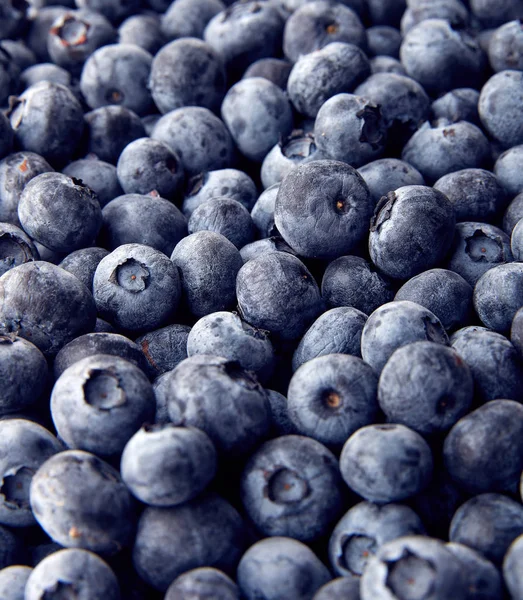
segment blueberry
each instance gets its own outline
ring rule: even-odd
[[[118,180],[116,168],[114,165],[99,159],[94,155],[89,155],[84,159],[80,159],[69,164],[62,172],[69,177],[81,180],[88,187],[95,192],[99,202],[102,207],[110,201],[123,193],[123,191]]]
[[[289,134],[293,126],[293,119],[291,106],[284,92],[277,86],[268,80],[260,77],[242,79],[228,90],[221,106],[222,117],[241,153],[250,160],[261,162],[273,146],[277,143],[280,136]]]
[[[478,110],[479,92],[471,88],[457,88],[448,92],[439,98],[432,102],[431,108],[433,116],[437,119],[446,119],[452,123],[463,121],[467,121],[476,125],[480,125]]]
[[[352,307],[361,311],[365,314],[369,314],[382,305],[393,300],[394,294],[391,284],[388,279],[375,270],[372,264],[360,257],[354,256],[343,256],[331,262],[325,271],[322,282],[322,296],[329,307]]]
[[[181,286],[179,272],[165,254],[149,246],[138,244],[123,244],[101,260],[96,270],[93,282],[93,291],[99,315],[123,330],[139,332],[161,326],[176,312],[181,294]]]
[[[251,63],[259,59],[277,54],[281,46],[283,27],[283,22],[277,10],[269,3],[247,0],[239,0],[214,16],[208,23],[204,31],[204,39],[222,58],[226,66],[231,79],[236,81]]]
[[[5,157],[0,163],[0,222],[7,223],[14,225],[20,225],[18,218],[18,205],[23,190],[27,183],[36,176],[53,170],[53,167],[41,156],[32,152],[15,152]]]
[[[378,413],[377,394],[377,377],[372,368],[357,357],[341,354],[328,354],[310,360],[297,369],[290,382],[287,395],[289,416],[299,433],[309,436],[332,448],[340,449],[349,437],[360,428],[375,422]]]
[[[74,594],[78,597],[102,597],[108,600],[120,600],[120,591],[118,581],[113,571],[101,558],[92,552],[80,549],[65,549],[53,553],[47,557],[33,569],[27,581],[25,591],[25,600],[39,600],[46,597],[50,598]]]
[[[439,0],[435,2],[418,1],[416,2],[410,2],[407,9],[403,15],[401,22],[401,32],[404,36],[416,25],[428,19],[443,19],[449,22],[452,28],[457,31],[466,28],[469,24],[469,15],[466,7],[458,0]]]
[[[455,557],[440,540],[422,536],[404,536],[382,545],[375,556],[371,558],[363,574],[360,585],[361,600],[382,600],[393,598],[400,600],[408,600],[426,597],[435,600],[444,600],[450,598],[457,600],[464,600],[469,597],[465,578],[462,567]]]
[[[468,493],[476,494],[486,492],[517,492],[523,467],[522,449],[520,447],[523,429],[523,405],[511,400],[493,400],[461,418],[454,426],[446,437],[444,447],[444,456],[446,469],[454,481]]]
[[[514,315],[523,304],[523,263],[513,262],[496,266],[482,275],[475,285],[473,299],[475,309],[483,324],[489,328],[500,333],[505,333],[509,332]]]
[[[45,428],[31,421],[20,418],[10,418],[0,421],[1,456],[0,465],[1,484],[0,521],[3,525],[18,527],[32,526],[36,523],[29,503],[29,490],[33,476],[42,463],[55,454],[63,450],[62,444]]]
[[[309,547],[297,540],[287,537],[272,537],[260,540],[248,549],[242,557],[238,568],[237,581],[243,595],[249,600],[255,600],[261,597],[270,600],[276,600],[280,598],[292,598],[296,600],[311,600],[317,590],[331,579],[329,572],[325,566]]]
[[[425,183],[422,175],[410,164],[398,159],[390,158],[385,158],[370,162],[359,168],[358,171],[365,181],[369,189],[373,201],[376,205],[381,197],[386,195],[390,192],[402,187],[410,185],[424,185]]]
[[[509,148],[523,143],[523,110],[520,100],[523,93],[523,71],[505,70],[494,75],[486,82],[481,91],[478,107],[480,117],[483,127],[503,148]]]
[[[203,203],[214,198],[227,197],[238,201],[250,211],[253,207],[257,198],[257,192],[255,184],[249,176],[242,171],[235,169],[219,169],[213,171],[205,172],[194,176],[189,182],[187,191],[183,203],[183,212],[189,218],[194,210]]]
[[[154,194],[145,195],[138,193],[128,193],[114,199],[103,208],[103,224],[99,238],[101,245],[108,249],[113,251],[125,244],[140,244],[148,246],[168,256],[171,254],[178,242],[186,236],[187,228],[187,221],[179,209],[171,202]]]
[[[220,356],[239,363],[246,370],[254,372],[262,384],[269,379],[273,371],[275,360],[274,349],[266,332],[251,326],[245,322],[235,313],[220,311],[205,316],[195,323],[187,338],[187,355],[192,356],[202,354]]]
[[[238,586],[224,573],[212,567],[199,567],[201,568],[192,569],[177,577],[169,587],[164,600],[189,600],[196,597],[202,600],[240,600],[240,592]]]
[[[20,69],[12,59],[11,56],[7,50],[0,46],[0,82],[1,86],[0,93],[0,105],[4,106],[5,105],[12,102],[9,97],[15,94],[19,91],[20,85]]]
[[[523,192],[523,177],[521,167],[521,162],[523,159],[523,145],[519,145],[508,149],[499,156],[494,166],[494,172],[498,179],[504,187],[510,197],[513,197]]]
[[[515,261],[523,261],[523,218],[517,222],[512,231],[511,238],[511,250]]]
[[[431,269],[425,271],[409,280],[398,290],[394,299],[411,301],[425,307],[438,317],[444,327],[448,331],[465,326],[470,319],[472,311],[472,301],[473,289],[462,276],[453,271],[442,269]]]
[[[55,355],[64,345],[79,335],[92,331],[96,318],[96,307],[91,293],[75,276],[56,266],[42,261],[36,261],[23,264],[10,270],[0,278],[0,332],[4,334],[13,332],[22,337],[30,340],[34,344],[47,356]]]
[[[427,341],[420,341],[404,345],[394,352],[385,365],[380,375],[378,391],[378,401],[389,422],[403,424],[424,435],[437,433],[448,430],[461,417],[466,414],[473,400],[473,379],[470,369],[454,349]]]
[[[208,44],[196,38],[182,38],[171,42],[163,47],[153,59],[149,84],[155,104],[163,114],[181,107],[194,105],[204,107],[216,111],[220,106],[226,91],[226,79],[225,68],[220,55]]]
[[[146,373],[146,364],[143,356],[140,347],[129,339],[122,335],[114,333],[95,332],[79,336],[64,346],[56,356],[54,360],[53,371],[55,380],[61,376],[63,372],[74,364],[83,359],[98,354],[111,355],[132,363]]]
[[[339,577],[321,586],[311,600],[360,600],[359,588],[360,588],[360,577]]]
[[[234,148],[232,139],[224,123],[209,110],[202,107],[188,106],[171,111],[162,117],[155,126],[151,137],[168,145],[179,157],[186,172],[191,176],[206,171],[222,169],[231,166],[234,158]]]
[[[312,2],[307,2],[293,13],[286,21],[283,40],[283,49],[286,56],[291,62],[296,62],[300,56],[322,48],[332,42],[342,42],[354,44],[365,50],[367,43],[366,32],[357,14],[351,9],[341,3],[334,3],[324,0],[316,0]]]
[[[230,241],[239,249],[254,240],[256,232],[256,228],[249,212],[242,204],[235,200],[228,198],[213,198],[212,201],[205,202],[194,210],[188,222],[188,230],[190,234],[200,231],[213,231],[222,235]]]
[[[39,253],[30,237],[21,228],[6,222],[0,222],[0,276],[11,269],[22,264],[39,259]]]
[[[213,444],[207,435],[199,429],[188,427],[177,427],[169,423],[168,425],[145,425],[134,434],[126,444],[122,454],[120,468],[123,481],[134,496],[146,504],[156,506],[172,506],[181,504],[192,499],[202,492],[213,479],[216,471],[216,452]]]
[[[381,113],[389,131],[389,143],[395,154],[418,128],[420,124],[428,118],[430,106],[430,101],[423,87],[415,80],[405,75],[394,73],[378,73],[370,76],[356,88],[355,94],[367,98],[379,106]]]
[[[27,33],[27,43],[29,47],[35,54],[39,61],[51,61],[47,49],[47,39],[48,33],[54,21],[60,16],[67,12],[67,8],[63,5],[47,6],[43,5],[36,13],[33,20],[31,20],[29,29]]]
[[[503,229],[508,236],[510,236],[515,226],[519,220],[523,218],[523,193],[519,193],[512,201],[507,208],[503,217]]]
[[[265,189],[259,196],[251,210],[251,216],[257,228],[261,238],[267,238],[275,235],[274,215],[277,193],[278,193],[280,182]]]
[[[161,30],[165,37],[169,40],[186,37],[190,37],[203,38],[205,28],[210,20],[219,13],[225,10],[224,4],[219,0],[176,0],[173,2],[169,2],[168,8],[163,13],[161,20]]]
[[[132,497],[122,481],[118,472],[108,464],[92,454],[77,450],[68,450],[54,455],[43,463],[33,477],[30,489],[30,502],[34,517],[47,534],[55,541],[68,548],[81,548],[106,555],[113,555],[132,542],[135,528],[135,507]]]
[[[498,72],[510,69],[519,70],[523,70],[523,32],[520,20],[515,20],[506,23],[494,31],[489,44],[488,55],[490,63],[494,71]]]
[[[50,58],[56,64],[71,71],[76,75],[80,75],[85,61],[94,51],[103,46],[115,42],[116,32],[109,21],[100,13],[89,11],[79,11],[75,12],[68,12],[58,17],[53,23],[47,37],[47,47]]]
[[[369,250],[372,261],[386,276],[399,279],[407,279],[425,270],[438,265],[447,254],[452,244],[455,225],[455,216],[452,204],[443,193],[425,186],[405,186],[381,198],[376,207],[371,223],[369,238]]]
[[[339,93],[352,92],[364,79],[370,75],[370,64],[364,52],[357,46],[351,43],[331,42],[321,49],[298,58],[289,76],[287,87],[287,93],[295,108],[303,115],[315,118],[322,104],[329,98]]]
[[[463,30],[455,29],[449,21],[439,18],[425,20],[416,25],[405,34],[400,50],[400,56],[409,76],[421,83],[429,93],[447,92],[459,86],[476,88],[482,84],[485,59],[484,55],[476,40]]]
[[[417,514],[407,506],[396,504],[379,505],[368,502],[360,502],[347,511],[336,525],[329,540],[329,559],[332,567],[337,575],[351,578],[362,574],[368,562],[376,553],[383,544],[403,536],[412,535],[423,535],[425,532],[423,524]]]
[[[334,520],[340,515],[343,505],[343,483],[340,476],[338,462],[332,453],[319,442],[300,435],[281,436],[262,445],[250,458],[243,472],[241,482],[241,496],[244,509],[259,530],[266,536],[288,536],[304,542],[309,542],[327,533]]]
[[[379,73],[394,73],[400,75],[406,75],[406,72],[403,66],[399,60],[388,56],[376,56],[370,60],[371,74],[373,75]]]
[[[65,257],[59,264],[60,267],[74,275],[91,291],[93,282],[94,274],[99,263],[110,252],[102,248],[94,247],[80,249],[72,252]]]
[[[169,417],[174,424],[197,427],[209,435],[220,454],[232,458],[248,455],[268,433],[270,416],[267,395],[253,374],[243,369],[238,363],[221,357],[210,355],[195,355],[184,360],[166,376],[164,385],[167,393]]]
[[[147,507],[140,517],[133,549],[133,563],[140,577],[150,585],[161,591],[165,591],[176,578],[189,570],[200,567],[214,567],[230,574],[236,567],[244,547],[244,524],[238,512],[225,500],[214,493],[210,493],[175,507]]]
[[[263,185],[266,189],[281,182],[284,178],[294,167],[304,163],[325,158],[327,158],[318,150],[313,133],[306,133],[302,130],[294,129],[289,136],[282,136],[277,144],[268,152],[263,161],[260,174]]]
[[[15,100],[10,113],[10,121],[14,131],[17,145],[22,149],[37,153],[54,165],[61,166],[68,160],[77,146],[84,127],[82,107],[71,91],[66,87],[60,84],[43,81],[28,88]]]
[[[499,228],[489,224],[474,222],[463,222],[456,225],[454,238],[447,262],[447,268],[461,275],[470,285],[474,286],[481,276],[489,270],[503,263],[511,262],[513,259],[510,247],[510,238]]]
[[[389,56],[395,58],[399,58],[399,50],[401,43],[402,37],[399,31],[393,27],[385,25],[375,25],[367,29],[368,53],[371,56]]]
[[[142,115],[147,113],[152,103],[152,99],[148,84],[153,57],[148,52],[137,46],[129,44],[110,44],[102,47],[93,52],[86,61],[82,71],[80,82],[80,89],[88,106],[94,109],[109,105],[120,105]]]
[[[285,91],[289,75],[292,68],[292,64],[286,60],[275,58],[261,58],[250,65],[243,74],[243,79],[251,77],[262,77],[270,81]]]
[[[133,44],[142,48],[154,56],[160,49],[164,45],[166,41],[161,29],[161,20],[160,15],[148,14],[136,14],[129,17],[121,24],[118,30],[118,42],[124,44]]]
[[[374,25],[388,25],[397,27],[399,26],[401,17],[406,8],[405,0],[367,0],[368,10],[371,21]]]
[[[473,14],[486,26],[494,27],[515,18],[523,18],[523,10],[520,4],[517,0],[498,0],[493,2],[490,0],[471,0],[470,4]]]
[[[111,456],[121,453],[126,443],[144,422],[152,420],[155,409],[154,395],[152,387],[144,373],[133,364],[117,356],[94,354],[76,362],[62,373],[53,387],[50,403],[52,420],[59,436],[70,448],[75,448],[95,453],[99,456]]]
[[[361,428],[351,435],[344,445],[340,458],[340,468],[343,479],[352,490],[368,501],[379,503],[397,502],[416,495],[426,488],[432,476],[433,462],[431,450],[428,444],[419,434],[405,426],[397,424],[388,425],[369,425]]]
[[[20,74],[20,80],[25,89],[38,83],[45,81],[63,85],[73,91],[72,76],[70,72],[63,68],[53,63],[40,63],[27,68]]]
[[[192,315],[199,318],[216,311],[230,309],[236,304],[236,295],[235,284],[238,272],[242,266],[242,259],[236,247],[222,235],[211,231],[200,231],[183,238],[174,248],[171,259],[180,274],[183,297],[186,307]]]
[[[314,134],[317,146],[326,157],[345,162],[353,166],[358,167],[381,155],[385,146],[387,128],[381,114],[379,107],[367,99],[351,94],[338,94],[328,99],[322,106],[317,113],[314,129]]]
[[[45,358],[35,345],[21,337],[11,334],[1,334],[0,339],[0,378],[4,383],[0,406],[0,414],[7,414],[23,410],[39,401],[44,391],[47,380],[48,368]]]
[[[522,543],[523,537],[519,536],[512,542],[507,551],[504,558],[502,568],[504,581],[511,597],[515,600],[520,600],[523,596],[523,582],[521,578],[521,571],[520,567],[521,563]]]
[[[184,181],[183,169],[178,156],[165,144],[159,141],[148,138],[140,138],[127,145],[120,155],[117,165],[117,175],[119,183],[126,194],[147,194],[154,189],[164,198],[171,199],[178,196]]]
[[[519,309],[516,313],[512,322],[511,331],[511,339],[512,343],[523,358],[523,310]]]
[[[380,306],[369,317],[364,326],[361,341],[361,349],[363,360],[369,364],[379,373],[395,350],[407,344],[417,341],[429,341],[448,345],[448,338],[440,321],[432,312],[418,304],[410,301],[394,301]]]
[[[3,39],[0,43],[0,47],[9,54],[16,65],[22,70],[24,70],[36,64],[37,60],[35,53],[30,49],[24,40]]]
[[[521,504],[502,494],[490,493],[483,493],[475,496],[461,505],[453,517],[450,528],[449,537],[450,541],[463,544],[477,551],[498,566],[502,563],[503,558],[510,544],[523,533],[523,508]]]
[[[279,188],[275,208],[275,223],[284,240],[301,256],[315,258],[335,258],[354,249],[365,239],[373,206],[368,189],[363,179],[355,169],[342,162],[330,160],[321,160],[301,165],[288,173]]]
[[[0,596],[6,600],[24,600],[24,593],[27,581],[32,571],[32,567],[13,565],[15,566],[6,567],[0,570]]]
[[[302,337],[299,344],[294,353],[292,360],[292,367],[294,371],[307,362],[319,356],[338,353],[361,357],[361,334],[367,318],[366,314],[350,306],[341,306],[326,311],[315,321]]]
[[[470,596],[479,600],[494,600],[503,596],[503,588],[501,576],[498,569],[488,560],[471,548],[462,544],[456,543],[449,543],[445,545],[457,559],[460,564],[465,570],[465,578],[467,579]]]
[[[20,222],[25,231],[36,241],[57,252],[71,252],[90,245],[94,242],[102,223],[102,214],[97,195],[81,181],[69,177],[60,173],[50,172],[36,176],[26,185],[21,195],[18,207],[18,214]]]
[[[322,301],[316,281],[301,261],[296,257],[284,252],[273,252],[260,255],[245,263],[238,273],[236,281],[236,290],[240,315],[249,324],[268,331],[278,340],[294,340],[300,338],[311,323],[322,311]]]
[[[154,377],[171,370],[180,362],[187,357],[187,340],[191,327],[184,325],[174,324],[156,330],[150,331],[136,339],[136,342],[140,347],[147,362],[148,369]]]
[[[451,337],[451,345],[465,361],[471,369],[474,379],[475,395],[478,400],[482,402],[499,398],[511,399],[519,401],[523,401],[523,363],[516,349],[505,336],[482,327],[469,326],[459,330]]]
[[[489,158],[489,145],[487,139],[479,127],[466,121],[461,121],[456,123],[431,126],[427,123],[416,132],[404,147],[402,154],[402,159],[411,164],[420,171],[426,181],[431,183],[450,173],[464,169],[480,168],[486,165]]]
[[[85,114],[85,152],[95,154],[99,159],[115,165],[122,151],[129,143],[146,135],[144,127],[136,113],[122,106],[113,106],[109,105],[94,110]]]
[[[86,9],[90,11],[101,13],[115,25],[130,15],[138,11],[141,4],[139,0],[75,0],[76,5],[80,8]]]
[[[271,430],[275,437],[286,435],[298,434],[297,430],[294,424],[290,419],[288,412],[288,405],[287,398],[277,391],[266,389],[270,407],[271,425]]]
[[[261,239],[246,245],[240,250],[240,254],[244,263],[249,261],[263,254],[274,252],[285,252],[296,256],[295,251],[279,236],[272,236],[272,237]]]

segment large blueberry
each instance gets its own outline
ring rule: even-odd
[[[95,453],[99,456],[111,456],[121,453],[126,443],[144,422],[152,421],[155,411],[154,391],[145,374],[132,363],[116,356],[96,354],[76,362],[62,373],[53,387],[50,404],[52,419],[59,436],[70,448],[75,448]]]
[[[404,345],[395,351],[384,366],[379,379],[378,396],[379,404],[389,422],[403,424],[424,435],[446,431],[461,417],[466,414],[473,400],[473,377],[468,366],[454,349],[428,341],[420,341]]]
[[[69,177],[81,180],[84,184],[94,191],[102,207],[110,201],[123,193],[119,183],[115,166],[90,154],[85,158],[72,162],[63,169],[63,173]]]
[[[129,492],[115,469],[94,455],[87,452],[76,450],[68,450],[54,455],[43,463],[32,478],[30,490],[30,502],[34,517],[50,538],[68,548],[80,548],[107,555],[115,554],[132,542],[135,528],[135,505]]]
[[[236,281],[236,290],[240,314],[244,320],[254,326],[268,331],[278,340],[291,340],[299,338],[316,317],[322,312],[322,301],[317,283],[305,266],[298,258],[285,252],[269,252],[258,256],[245,263],[238,273]]]
[[[340,468],[343,479],[352,490],[370,502],[382,503],[397,502],[414,496],[425,489],[432,478],[433,464],[432,453],[430,447],[423,437],[411,429],[402,425],[387,424],[385,425],[369,425],[361,428],[351,435],[344,445],[340,458]]]
[[[405,186],[387,194],[378,202],[371,223],[369,238],[369,253],[374,264],[385,274],[392,278],[407,279],[437,265],[444,259],[450,249],[453,240],[455,225],[455,216],[452,204],[445,195],[434,189],[424,186]]]
[[[429,310],[414,302],[400,300],[384,304],[374,311],[369,317],[364,326],[361,339],[361,350],[363,359],[379,373],[395,350],[409,343],[419,341],[428,341],[448,345],[448,337],[439,319]]]
[[[46,355],[54,355],[67,343],[79,335],[90,332],[94,329],[96,318],[96,307],[92,294],[75,276],[52,264],[42,261],[37,261],[22,264],[10,270],[0,278],[0,333],[14,333],[31,341]]]
[[[270,422],[270,411],[266,393],[253,374],[245,370],[237,363],[221,357],[209,355],[195,355],[184,360],[172,371],[165,375],[164,386],[167,393],[169,417],[174,424],[197,427],[207,433],[214,443],[219,453],[232,460],[249,454],[268,433]]]
[[[216,494],[210,493],[175,507],[147,507],[140,517],[133,549],[133,563],[140,577],[150,585],[161,591],[165,591],[176,577],[192,569],[205,566],[218,568],[230,574],[234,571],[243,551],[245,540],[244,524],[241,517],[231,504]]]
[[[298,432],[337,449],[341,448],[350,435],[360,428],[376,421],[378,412],[377,395],[377,377],[373,369],[358,357],[341,354],[329,354],[312,359],[302,365],[294,374],[290,382],[287,395],[289,415]]]
[[[313,258],[334,258],[348,253],[357,247],[366,237],[373,206],[368,189],[363,179],[355,169],[344,163],[331,160],[320,160],[299,166],[290,172],[284,179],[279,187],[275,208],[275,223],[280,233],[287,243],[301,256]]]
[[[410,164],[395,158],[385,158],[370,162],[359,168],[358,171],[365,181],[369,189],[372,199],[376,205],[381,197],[386,195],[390,192],[402,187],[410,185],[424,185],[425,183],[422,175]]]
[[[221,234],[210,231],[199,231],[184,238],[177,244],[172,253],[171,259],[180,274],[183,297],[186,307],[193,316],[200,317],[213,312],[232,308],[236,301],[236,294],[235,287],[237,274],[242,266],[242,259],[236,247]]]
[[[96,270],[93,282],[93,291],[99,315],[123,330],[140,331],[151,329],[164,324],[176,311],[181,295],[180,277],[178,271],[166,255],[152,247],[140,244],[123,244],[101,260]]]

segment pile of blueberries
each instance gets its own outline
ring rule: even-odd
[[[0,600],[523,600],[523,0],[69,0],[0,0]]]

